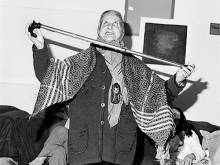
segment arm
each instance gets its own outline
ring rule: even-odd
[[[167,94],[168,98],[167,96],[168,102],[169,104],[173,102],[176,96],[182,91],[186,84],[186,79],[193,73],[195,69],[195,65],[185,65],[185,66],[179,69],[174,76],[173,76],[168,80],[165,83],[166,90]]]
[[[173,102],[175,98],[176,97],[177,97],[179,93],[183,90],[186,84],[186,80],[183,80],[183,85],[178,85],[175,79],[176,79],[176,73],[175,75],[170,78],[170,79],[165,82],[165,84],[167,95],[168,102],[169,104]]]
[[[33,33],[37,35],[34,38],[28,30],[32,23],[28,23],[25,29],[26,34],[32,43],[34,44],[32,48],[33,54],[33,62],[36,78],[41,82],[42,78],[43,80],[44,74],[45,74],[50,62],[50,58],[52,57],[46,44],[44,40],[44,38],[40,30],[41,29],[35,29],[34,28]]]
[[[52,57],[49,52],[49,50],[46,44],[44,44],[44,48],[42,49],[37,49],[37,48],[34,44],[32,48],[33,54],[33,62],[35,74],[38,80],[41,82],[42,78],[43,80],[44,75],[47,70],[48,66],[49,66],[51,57]]]

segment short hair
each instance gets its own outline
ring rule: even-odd
[[[121,41],[124,36],[125,31],[124,22],[124,21],[122,17],[121,13],[115,10],[108,10],[106,11],[105,11],[101,14],[99,22],[97,32],[99,36],[99,32],[103,21],[104,16],[108,14],[113,14],[119,18],[120,22],[119,21],[121,29],[121,34],[120,39]]]

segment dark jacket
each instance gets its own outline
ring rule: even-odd
[[[68,151],[69,163],[72,165],[77,164],[83,164],[99,162],[103,160],[109,162],[120,164],[132,164],[134,158],[136,146],[137,129],[137,125],[136,123],[129,105],[127,106],[123,105],[121,110],[119,123],[112,128],[110,128],[107,117],[108,117],[108,93],[112,77],[105,63],[104,57],[100,53],[96,53],[97,59],[95,68],[80,90],[69,103],[70,130],[69,131],[69,146]],[[48,66],[50,58],[46,45],[45,48],[41,50],[37,50],[33,48],[34,56],[34,64],[36,76],[41,81]],[[166,83],[167,91],[172,100],[182,89],[177,86],[174,80],[174,76],[168,81]]]

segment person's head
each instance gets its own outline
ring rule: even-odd
[[[182,132],[184,132],[186,136],[191,136],[192,134],[192,130],[194,129],[192,125],[187,121],[185,116],[182,110],[176,107],[173,107],[172,110],[174,114],[174,121],[176,125],[176,134],[178,134]]]
[[[120,89],[120,85],[117,83],[114,84],[114,89],[113,90],[115,94],[117,94],[121,92]]]
[[[120,41],[123,39],[124,35],[124,24],[123,19],[120,13],[120,12],[113,10],[108,10],[104,12],[103,12],[100,18],[97,32],[99,37],[105,41],[105,42],[109,43],[113,41]]]

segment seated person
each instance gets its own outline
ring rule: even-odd
[[[206,165],[209,161],[205,150],[203,150],[199,137],[202,137],[199,131],[191,124],[187,121],[185,116],[183,112],[179,109],[175,107],[172,109],[174,113],[176,126],[176,137],[171,140],[170,144],[172,149],[169,151],[173,152],[177,151],[177,153],[176,157],[177,161],[176,164],[181,165],[190,165],[194,163],[198,163]]]
[[[65,112],[64,106],[58,104],[48,108],[46,114],[40,114],[30,120],[29,119],[30,114],[27,112],[17,108],[13,106],[5,105],[0,105],[0,158],[6,157],[12,159],[20,165],[26,165],[31,161],[39,154],[43,147],[44,143],[47,139],[50,131],[54,125],[58,125],[55,123],[60,123],[64,120],[66,121],[64,116]],[[46,120],[44,117],[49,115]]]
[[[62,126],[57,126],[51,131],[50,135],[44,144],[44,147],[39,154],[36,159],[29,163],[29,165],[42,165],[45,161],[47,159],[49,164],[54,165],[66,165],[67,163],[67,158],[68,152],[67,148],[68,130],[66,127]]]

